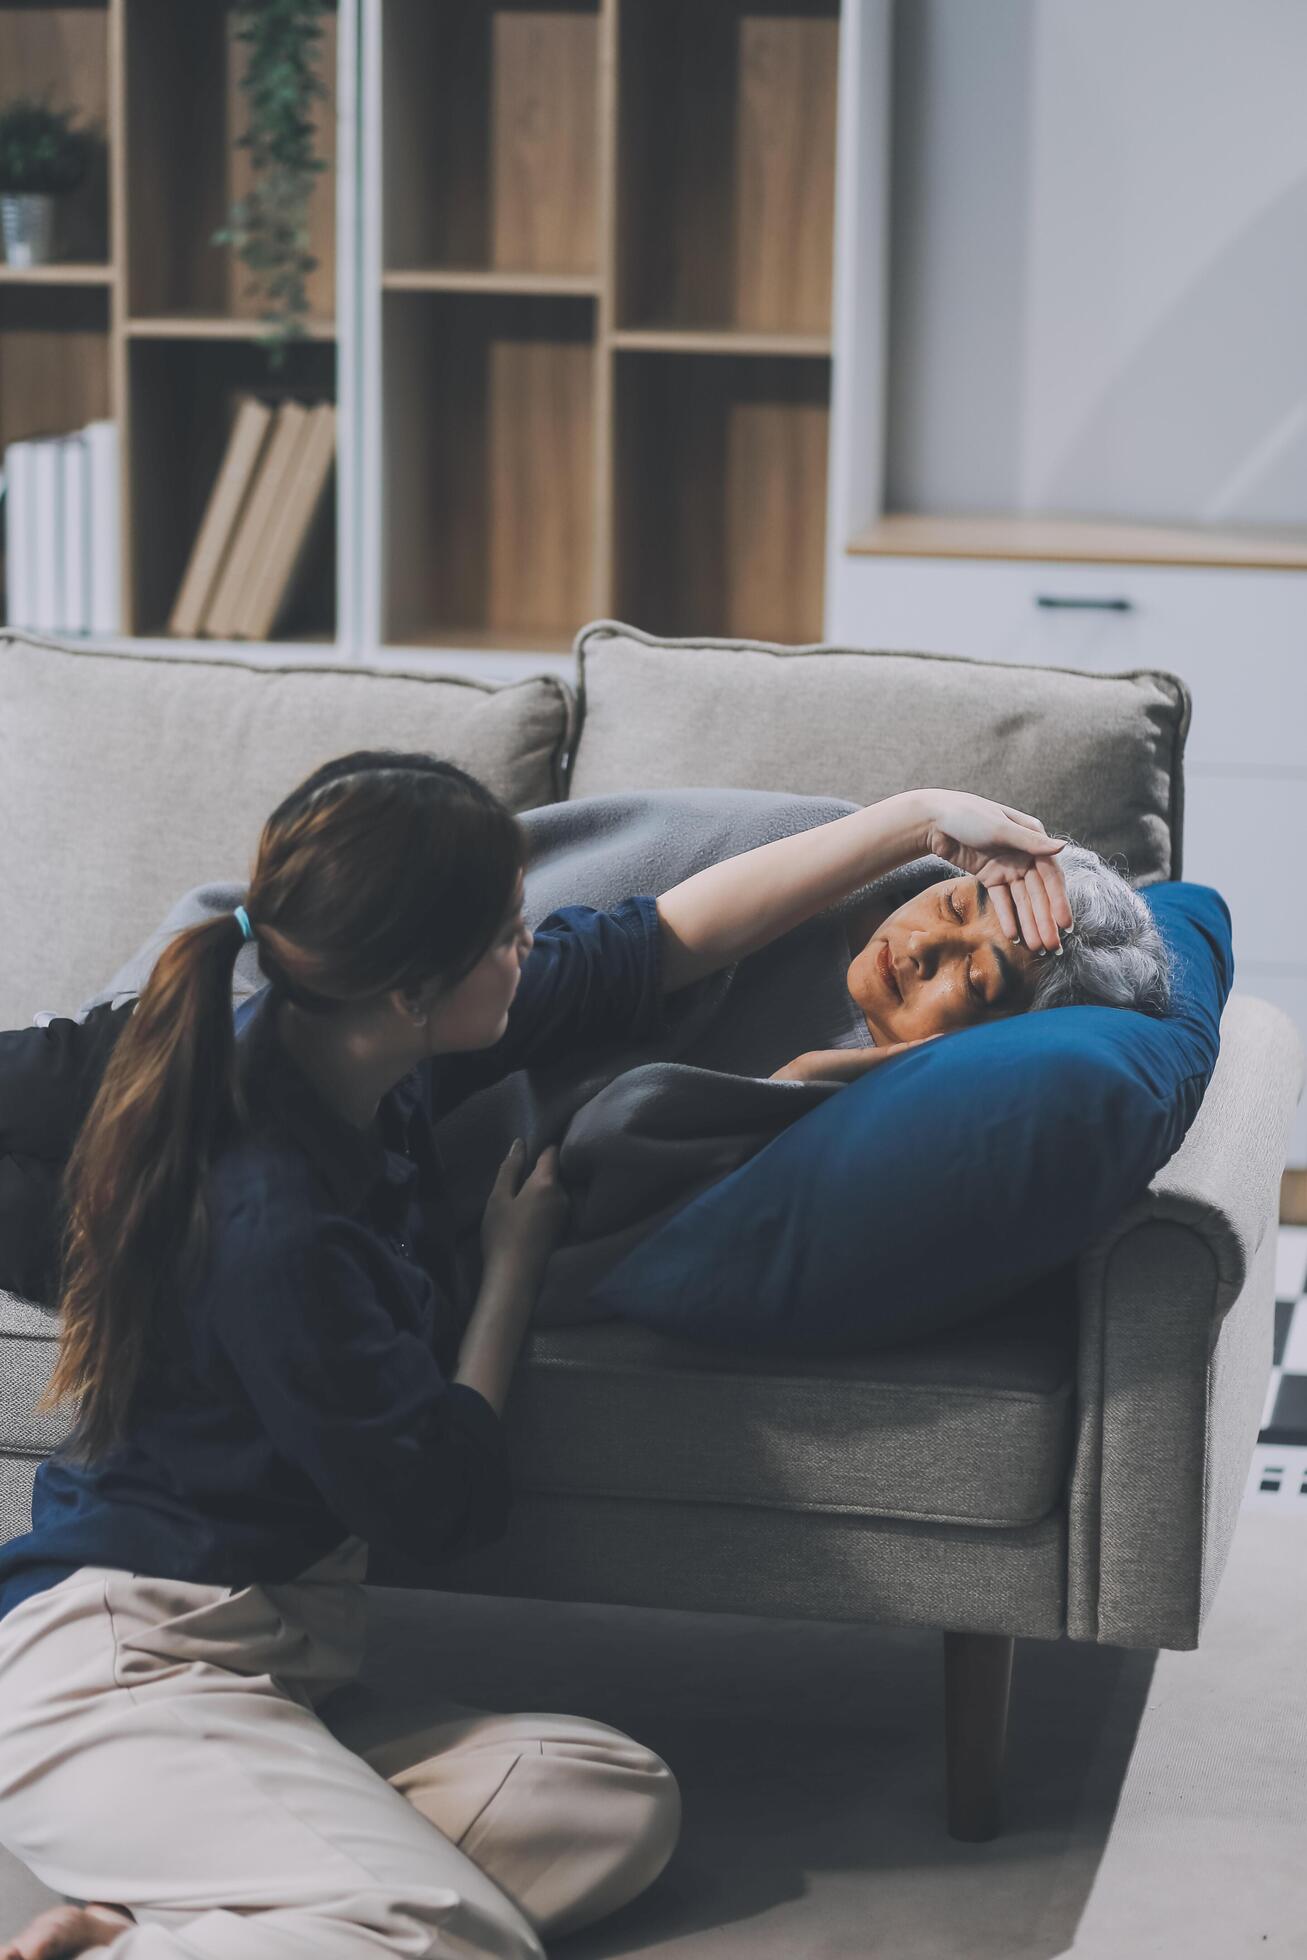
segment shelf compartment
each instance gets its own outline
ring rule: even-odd
[[[252,342],[148,338],[128,342],[130,559],[127,632],[134,635],[166,637],[166,623],[226,447],[239,393],[254,392],[267,401],[286,395],[307,401],[336,398],[335,346],[313,342],[290,347],[284,372],[271,379],[266,354]],[[335,639],[335,496],[331,496],[310,551],[302,588],[276,639]]]
[[[136,319],[151,315],[209,316],[258,322],[264,302],[248,290],[253,277],[231,248],[210,243],[213,232],[227,222],[232,202],[248,193],[252,179],[250,152],[237,144],[248,123],[247,98],[239,91],[248,51],[236,38],[239,24],[236,5],[215,0],[121,0],[125,10],[126,104],[126,199],[128,211],[128,313]],[[325,13],[318,71],[329,95],[314,104],[314,149],[326,166],[315,182],[309,209],[309,250],[320,263],[305,281],[311,315],[329,321],[335,313],[336,14]]]
[[[0,446],[30,437],[67,433],[111,414],[109,295],[107,288],[19,283],[0,285]]]
[[[54,247],[68,258],[79,261],[106,261],[111,257],[108,196],[109,84],[109,0],[79,0],[79,4],[30,4],[30,0],[0,0],[0,69],[4,99],[33,95],[77,112],[77,123],[96,138],[88,177],[76,191],[57,199]],[[11,267],[0,276],[14,276]]]
[[[827,359],[623,351],[616,355],[615,501],[616,615],[657,634],[755,638],[804,644],[822,638],[830,363]]]
[[[617,320],[622,327],[737,327],[763,332],[828,334],[831,321],[839,0],[623,0],[619,53]]]
[[[386,388],[383,439],[383,640],[390,644],[476,644],[495,634],[569,638],[594,610],[595,305],[588,298],[388,293],[383,308],[383,371]]]
[[[440,267],[530,274],[592,272],[597,268],[599,3],[595,0],[385,0],[383,19],[383,186],[385,257],[388,268]]]

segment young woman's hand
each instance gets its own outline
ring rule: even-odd
[[[827,1080],[845,1083],[857,1078],[891,1057],[942,1038],[942,1034],[934,1034],[905,1042],[879,1045],[866,1049],[836,1049],[807,1051],[773,1073],[768,1080],[801,1081]]]
[[[521,1138],[515,1140],[499,1169],[482,1217],[481,1240],[484,1264],[508,1262],[539,1275],[566,1228],[570,1212],[570,1199],[558,1179],[558,1146],[550,1143],[541,1153],[533,1170],[518,1187],[526,1157],[525,1146]]]
[[[1032,952],[1059,950],[1059,927],[1069,929],[1074,919],[1056,857],[1066,840],[1049,838],[1040,819],[971,793],[942,789],[921,791],[927,814],[922,847],[979,879],[991,894],[1000,926],[1012,941],[1022,939]]]

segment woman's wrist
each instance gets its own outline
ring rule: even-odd
[[[936,810],[935,789],[927,787],[919,787],[901,794],[907,830],[909,855],[902,861],[907,862],[929,853],[928,837],[935,821]]]
[[[539,1287],[548,1255],[541,1256],[516,1245],[498,1247],[483,1259],[483,1280],[488,1274],[509,1289],[517,1285]]]
[[[539,1279],[533,1268],[515,1253],[495,1252],[485,1260],[477,1299],[461,1340],[454,1381],[474,1388],[501,1415],[507,1392],[539,1289]]]
[[[865,836],[865,846],[857,852],[858,862],[847,885],[851,890],[928,853],[927,837],[934,823],[935,809],[932,789],[916,788],[892,794],[866,806],[842,822],[856,826]]]

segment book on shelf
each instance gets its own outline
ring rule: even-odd
[[[82,635],[90,630],[90,499],[89,452],[84,433],[78,432],[64,437],[58,446],[61,476],[62,526],[60,545],[61,630],[68,634]]]
[[[6,545],[6,623],[32,631],[68,635],[119,632],[119,505],[117,427],[112,421],[100,421],[67,435],[28,438],[8,445],[4,453]]]
[[[252,395],[241,396],[225,452],[188,559],[168,623],[169,633],[190,637],[199,633],[240,522],[274,418],[273,408]]]
[[[42,439],[34,443],[33,519],[31,536],[33,545],[32,570],[35,623],[44,630],[56,632],[61,628],[62,599],[61,581],[62,486],[59,439]]]
[[[4,456],[5,484],[5,559],[6,625],[31,629],[34,624],[32,581],[33,543],[30,533],[32,517],[33,443],[29,441],[16,441],[7,445]]]
[[[110,420],[98,420],[88,424],[83,432],[87,442],[90,522],[89,619],[92,634],[115,634],[122,631],[118,425]]]
[[[310,410],[289,398],[279,405],[260,457],[254,480],[244,503],[228,552],[208,603],[200,630],[206,637],[235,638],[249,584],[262,555],[264,544],[293,478],[296,461],[310,418]]]
[[[335,456],[336,436],[336,408],[328,401],[312,407],[289,470],[285,491],[270,529],[261,542],[261,554],[253,570],[244,602],[233,629],[237,637],[259,641],[270,637],[294,595],[323,506]]]

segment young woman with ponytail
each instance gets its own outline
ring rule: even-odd
[[[607,912],[569,905],[530,932],[522,916],[526,834],[503,802],[459,767],[427,755],[365,750],[323,765],[275,809],[263,829],[244,907],[168,941],[114,1047],[66,1168],[57,1365],[39,1408],[75,1404],[72,1433],[36,1470],[32,1531],[0,1548],[0,1840],[73,1904],[40,1916],[0,1948],[0,1960],[49,1960],[104,1945],[122,1960],[347,1960],[364,1954],[542,1956],[542,1938],[590,1923],[638,1895],[664,1867],[679,1834],[680,1794],[666,1763],[612,1727],[576,1716],[492,1714],[444,1703],[436,1720],[356,1754],[333,1737],[317,1710],[362,1664],[369,1545],[426,1565],[500,1534],[511,1502],[500,1416],[546,1263],[569,1215],[552,1143],[529,1172],[521,1139],[500,1168],[484,1212],[478,1297],[464,1299],[441,1207],[433,1122],[475,1087],[606,1038],[664,1034],[670,995],[754,950],[890,867],[935,850],[978,872],[999,895],[992,913],[1048,951],[1070,919],[1050,840],[1035,818],[953,791],[913,791],[706,869],[660,897],[636,896]],[[233,1023],[232,965],[250,936],[268,985]]]

